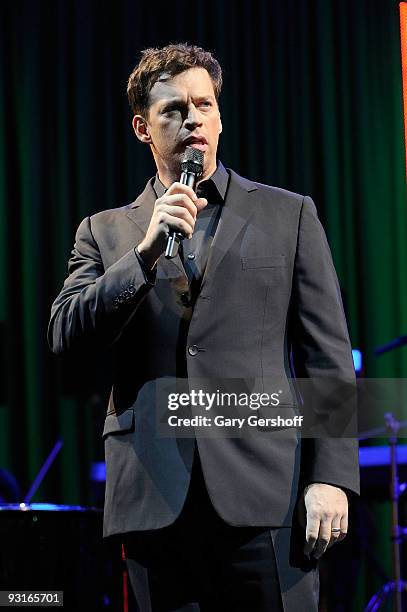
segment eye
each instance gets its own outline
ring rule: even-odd
[[[206,108],[210,108],[212,106],[212,102],[209,100],[203,100],[200,104],[200,106]]]
[[[165,114],[170,114],[176,112],[182,112],[182,105],[174,103],[164,107],[163,112]]]

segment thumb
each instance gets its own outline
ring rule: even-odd
[[[208,203],[208,202],[206,198],[199,198],[194,202],[195,204],[198,212],[204,208],[205,208]]]

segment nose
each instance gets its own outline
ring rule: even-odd
[[[202,121],[201,120],[198,112],[194,104],[190,104],[188,108],[188,114],[185,120],[185,127],[191,131],[198,127],[202,125]]]

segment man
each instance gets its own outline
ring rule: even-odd
[[[175,379],[251,379],[289,381],[291,351],[297,376],[353,379],[352,357],[337,282],[328,247],[311,199],[244,179],[217,162],[218,139],[222,129],[218,100],[222,83],[221,68],[212,54],[191,45],[170,45],[161,49],[147,49],[129,79],[128,96],[134,114],[133,129],[138,139],[151,148],[158,172],[135,202],[125,207],[100,212],[81,221],[64,286],[53,305],[48,338],[53,352],[111,345],[114,353],[113,385],[104,429],[106,456],[105,536],[122,537],[138,606],[143,611],[200,609],[214,611],[318,610],[318,581],[316,561],[329,546],[346,536],[348,505],[346,491],[358,492],[357,447],[353,440],[343,439],[300,440],[297,435],[210,437],[168,437],[157,435],[155,411],[160,401],[157,383]],[[179,183],[181,161],[188,145],[204,152],[204,167],[197,191]],[[169,232],[179,231],[185,238],[175,259],[163,257]],[[302,517],[305,533],[297,529],[297,504]]]

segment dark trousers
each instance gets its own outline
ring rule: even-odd
[[[263,527],[233,527],[224,522],[215,511],[207,493],[198,456],[196,452],[188,494],[182,513],[172,525],[158,530],[134,533],[125,537],[124,542],[130,583],[134,594],[133,609],[138,612],[287,612],[288,608],[283,602],[272,533],[278,531]],[[306,612],[317,611],[317,592],[312,592],[309,599],[313,604]],[[295,599],[301,607],[304,602],[302,596]]]

